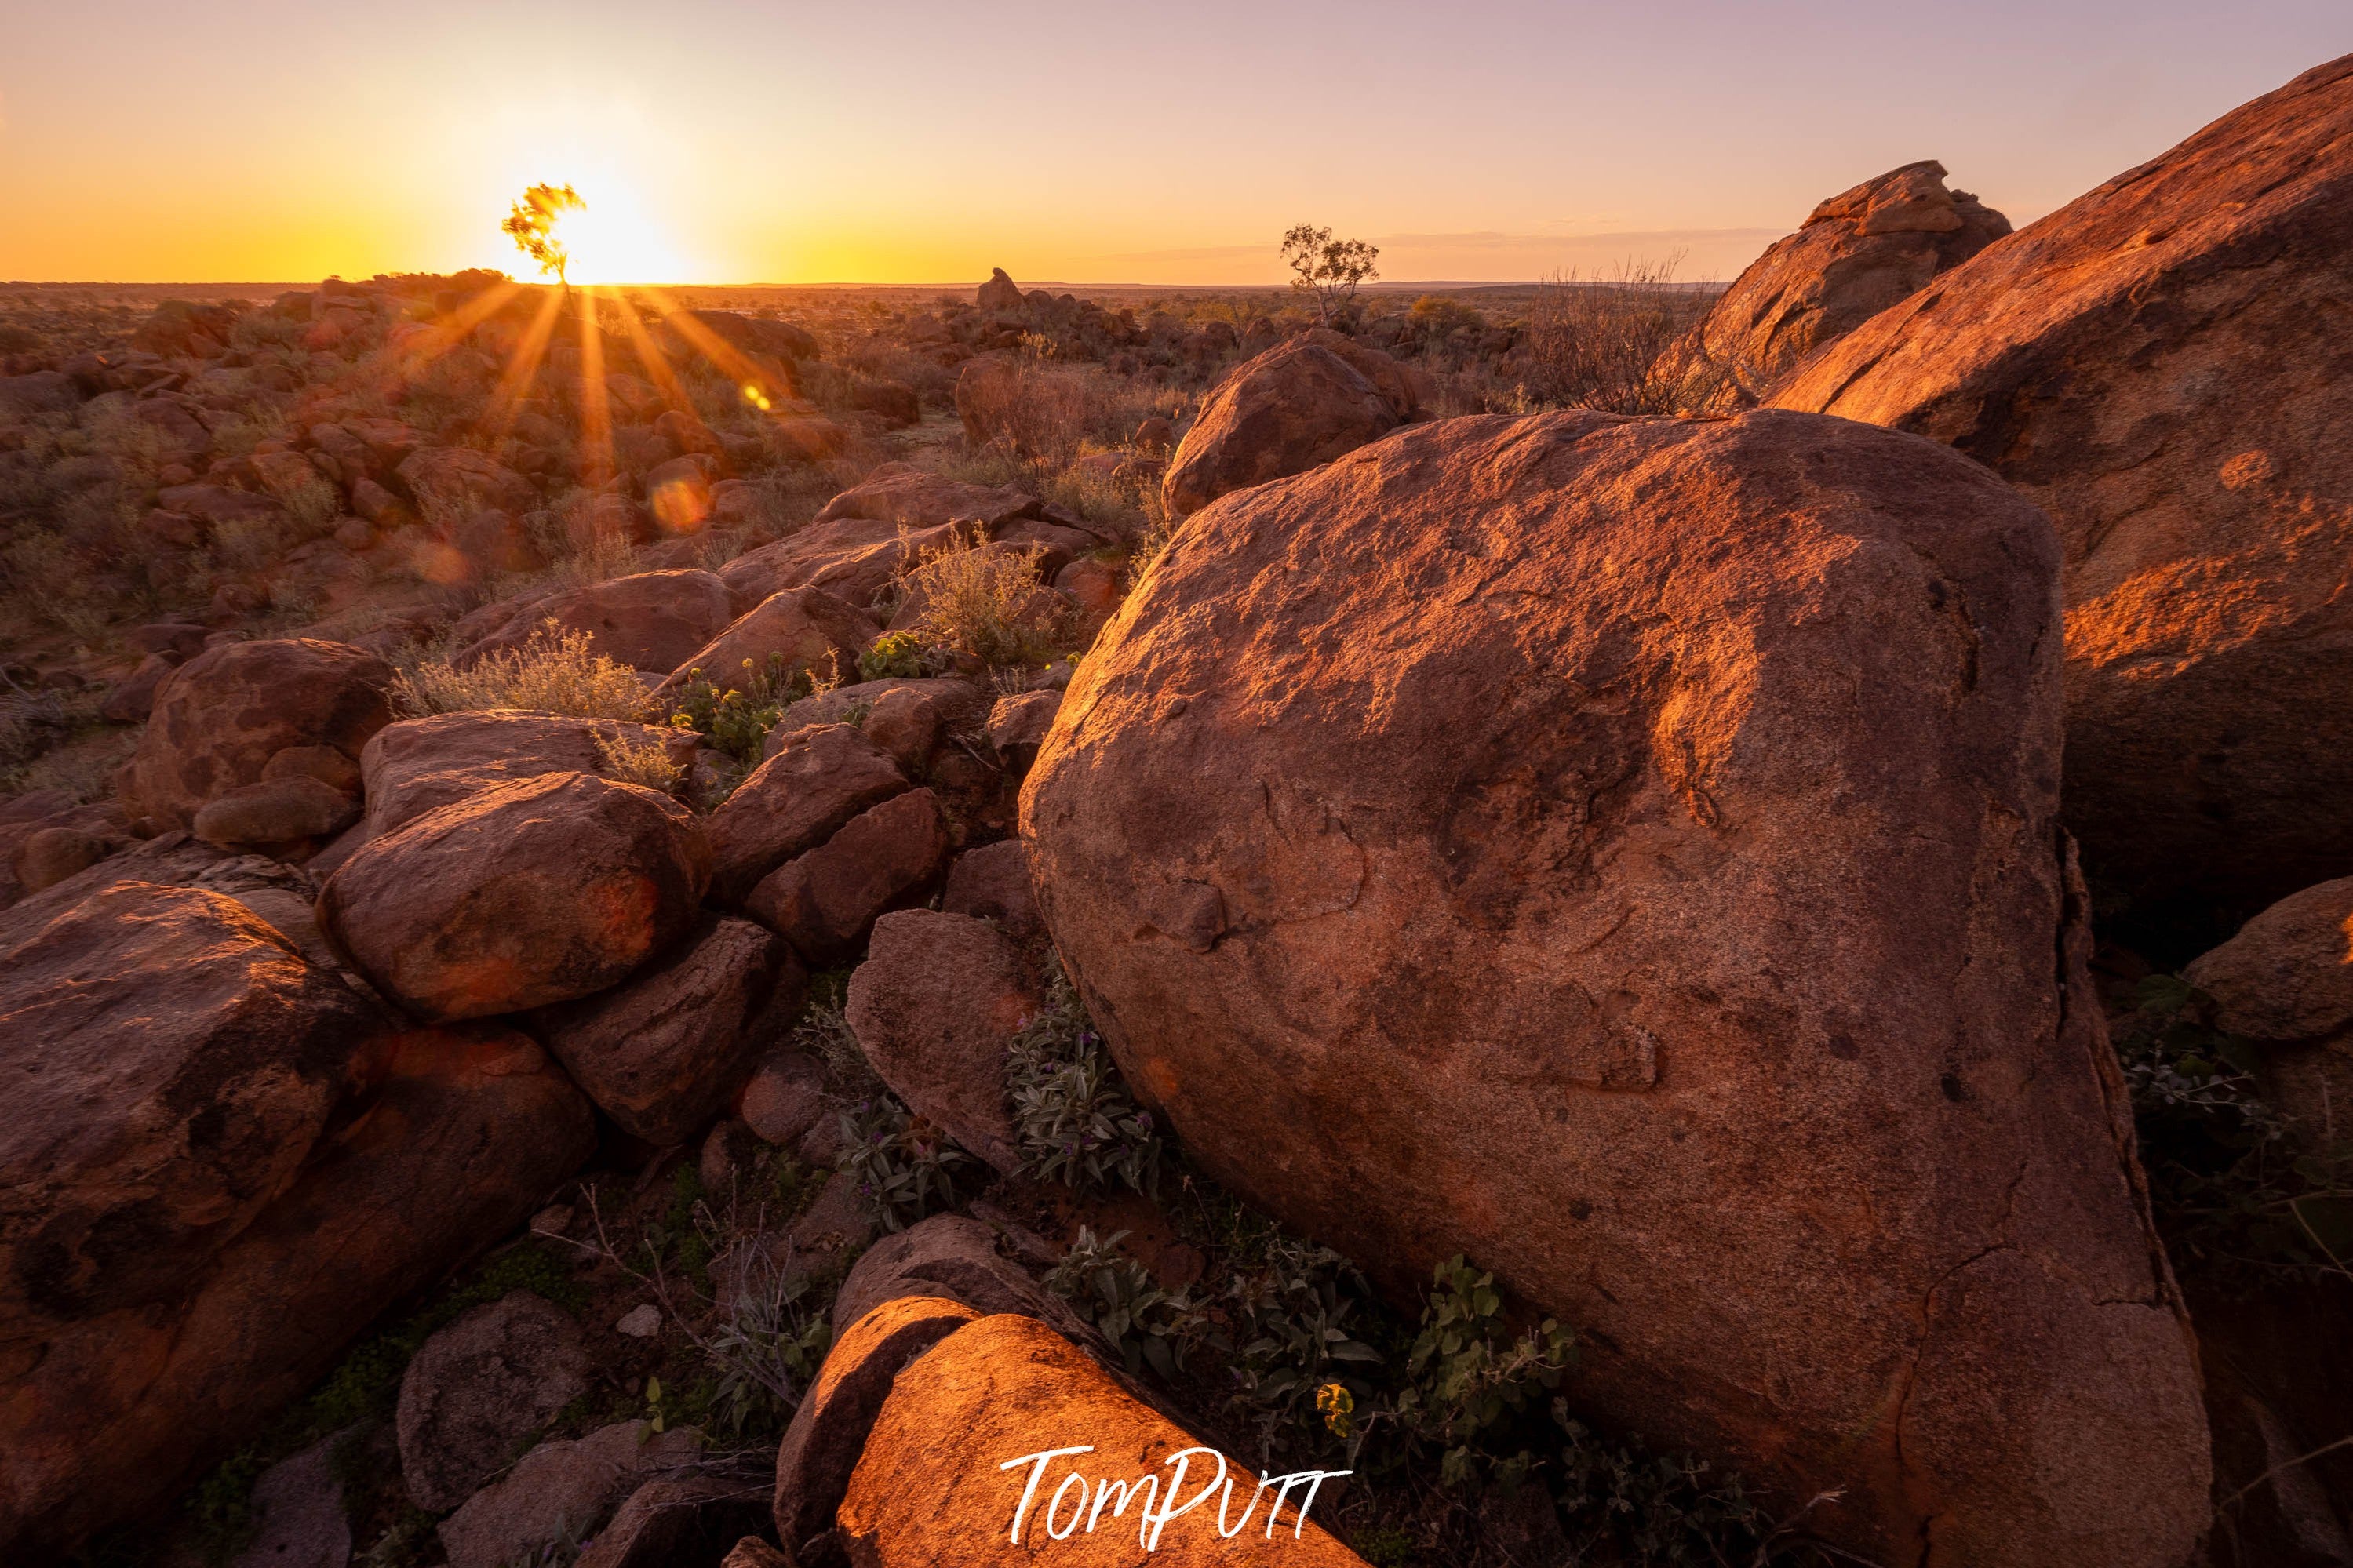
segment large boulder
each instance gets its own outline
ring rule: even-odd
[[[480,792],[367,843],[337,869],[320,897],[322,921],[368,979],[417,1016],[441,1020],[482,1017],[586,996],[622,980],[692,926],[708,877],[708,853],[689,810],[650,789],[577,773],[563,772]]]
[[[812,587],[784,591],[769,596],[678,666],[654,694],[658,701],[678,696],[691,681],[702,678],[723,689],[733,685],[749,686],[751,676],[766,676],[771,657],[781,657],[786,673],[807,671],[838,682],[844,674],[856,674],[859,658],[881,633],[874,621],[824,590]]]
[[[1404,1292],[1457,1252],[1584,1334],[1577,1397],[1609,1421],[1706,1455],[1797,1499],[1844,1489],[1809,1522],[1877,1561],[2147,1565],[2184,1561],[2206,1522],[2208,1459],[2190,1337],[2146,1210],[2126,1099],[2084,970],[2083,913],[2059,830],[2058,551],[2047,520],[1989,473],[1934,444],[1848,422],[1764,412],[1721,421],[1629,420],[1585,412],[1430,425],[1196,514],[1081,668],[1022,798],[1048,928],[1130,1083],[1166,1115],[1212,1175]]]
[[[591,1364],[576,1323],[561,1310],[533,1293],[519,1290],[465,1312],[426,1342],[403,1373],[396,1412],[402,1478],[410,1500],[420,1509],[439,1514],[458,1507],[503,1468],[518,1440],[532,1435],[587,1390]]]
[[[2066,562],[2067,814],[2095,885],[2157,905],[2181,899],[2251,911],[2313,881],[2353,873],[2353,600],[2343,585],[2353,564],[2353,341],[2339,316],[2353,282],[2353,55],[2306,73],[1962,264],[1820,354],[1775,393],[1773,402],[1926,434],[1980,460],[2044,509],[2058,527]]]
[[[660,1147],[679,1144],[708,1124],[746,1074],[762,1047],[799,1008],[806,977],[787,944],[749,921],[708,916],[678,952],[622,987],[534,1015],[537,1032],[592,1100],[627,1132]]]
[[[976,303],[979,310],[987,312],[1020,312],[1024,308],[1024,297],[1018,286],[1002,268],[994,268],[989,279],[980,285],[976,292]]]
[[[712,855],[714,892],[724,903],[740,903],[757,883],[784,862],[822,844],[857,815],[910,787],[896,763],[855,728],[840,722],[800,728],[775,749],[709,817],[707,826]]]
[[[636,574],[529,601],[517,601],[506,615],[479,623],[480,634],[454,649],[452,661],[463,668],[498,652],[523,647],[551,620],[560,633],[585,633],[592,652],[638,670],[667,676],[733,623],[738,601],[726,584],[712,573],[695,568]]]
[[[378,836],[391,833],[424,815],[492,788],[552,773],[613,773],[612,752],[617,746],[674,748],[693,739],[674,730],[616,720],[593,720],[515,710],[474,710],[435,715],[395,722],[375,735],[360,756],[368,824]]]
[[[894,584],[900,574],[924,552],[949,542],[949,525],[911,530],[884,520],[842,517],[810,525],[775,543],[750,552],[724,564],[719,574],[729,588],[746,602],[758,602],[776,593],[817,586],[854,607],[866,608]]]
[[[330,746],[356,762],[371,737],[393,720],[386,695],[394,672],[382,659],[349,645],[306,638],[227,643],[189,660],[168,679],[159,691],[137,750],[118,781],[118,792],[131,816],[153,818],[159,826],[188,827],[202,806],[236,786],[259,783],[273,755],[290,747]]]
[[[1012,1172],[1019,1163],[1017,1138],[1006,1103],[1003,1079],[1005,1051],[1038,1004],[1016,948],[987,921],[926,910],[909,910],[883,915],[873,926],[866,960],[853,972],[847,990],[846,1018],[870,1064],[903,1103],[999,1171]]]
[[[2186,977],[2214,998],[2216,1025],[2253,1043],[2257,1055],[2256,1074],[2264,1097],[2306,1138],[2325,1147],[2353,1138],[2353,877],[2308,887],[2262,911],[2228,942],[2196,959],[2184,973]]]
[[[1321,328],[1281,343],[1238,366],[1211,394],[1171,459],[1162,486],[1166,504],[1176,516],[1188,514],[1227,492],[1303,472],[1379,437],[1420,413],[1418,384],[1397,361]]]
[[[94,1531],[142,1515],[258,1432],[393,1300],[438,1277],[527,1216],[594,1146],[588,1105],[530,1040],[504,1031],[390,1033],[391,1023],[238,903],[218,893],[112,880],[77,900],[48,896],[0,920],[0,1042],[15,1099],[0,1140],[0,1361],[9,1395],[0,1403],[0,1558],[49,1562]]]
[[[2006,217],[1968,193],[1947,191],[1942,164],[1926,160],[1899,167],[1820,203],[1798,231],[1772,244],[1713,305],[1697,332],[1699,351],[1725,375],[1736,401],[1753,405],[1809,354],[1846,334],[2011,231]]]
[[[702,1445],[701,1433],[689,1426],[654,1434],[644,1420],[607,1425],[577,1439],[543,1442],[520,1458],[505,1476],[476,1493],[437,1528],[450,1568],[509,1568],[519,1563],[546,1562],[596,1535],[617,1507],[649,1480],[692,1474]]]
[[[1292,1564],[1301,1568],[1361,1567],[1362,1560],[1324,1530],[1315,1508],[1331,1508],[1331,1492],[1310,1502],[1303,1483],[1281,1492],[1247,1466],[1227,1459],[1134,1394],[1068,1340],[1031,1318],[1006,1315],[982,1318],[952,1332],[900,1371],[871,1426],[835,1519],[838,1536],[850,1562],[877,1568],[922,1568],[952,1561],[962,1568],[996,1568],[1063,1555],[1079,1563]],[[1148,1497],[1168,1503],[1165,1526],[1142,1514]],[[1229,1509],[1231,1540],[1219,1522],[1220,1504]],[[1046,1457],[1054,1448],[1083,1450]]]

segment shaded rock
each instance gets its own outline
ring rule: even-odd
[[[610,775],[607,748],[617,743],[671,746],[681,739],[676,731],[623,721],[575,719],[535,712],[489,710],[439,714],[392,723],[371,740],[360,757],[369,821],[378,834],[389,834],[426,814],[491,789],[555,772]]]
[[[796,1568],[793,1560],[786,1558],[776,1546],[756,1536],[748,1536],[736,1543],[720,1564],[720,1568]]]
[[[979,286],[976,295],[976,304],[981,310],[991,312],[1018,312],[1024,310],[1024,299],[1018,285],[1000,268],[996,268],[988,279]]]
[[[85,399],[72,377],[62,372],[51,370],[0,376],[0,413],[18,416],[37,413],[70,411]]]
[[[1080,668],[1022,797],[1040,903],[1059,951],[1125,1076],[1216,1177],[1404,1293],[1460,1251],[1538,1309],[1580,1326],[1579,1402],[1598,1415],[1800,1496],[1846,1488],[1810,1525],[1873,1559],[2141,1564],[2183,1561],[2205,1526],[2208,1453],[2185,1318],[2147,1214],[2126,1098],[2084,970],[2084,907],[2058,826],[2057,547],[2045,519],[1977,464],[1892,431],[1769,412],[1704,423],[1574,414],[1443,420],[1197,513]],[[1809,1373],[1790,1379],[1784,1348],[1801,1340]],[[1705,1210],[1736,1189],[1737,1226]]]
[[[911,679],[887,679],[840,687],[797,700],[787,706],[768,736],[767,753],[771,755],[801,729],[810,725],[841,723],[862,710],[869,723],[886,698],[903,691],[921,698],[935,713],[940,725],[947,729],[965,728],[987,714],[990,700],[987,693],[975,682],[954,676]],[[881,746],[882,739],[869,729],[868,737]]]
[[[1046,689],[998,699],[991,711],[985,732],[1000,753],[1033,755],[1050,730],[1064,696],[1060,689]]]
[[[828,1103],[825,1094],[823,1069],[812,1058],[797,1050],[778,1050],[764,1058],[755,1067],[737,1098],[737,1113],[763,1141],[773,1145],[793,1144],[826,1114]]]
[[[1408,417],[1402,393],[1383,389],[1359,362],[1388,357],[1321,331],[1293,338],[1240,365],[1212,392],[1171,458],[1164,481],[1165,502],[1176,516],[1188,514],[1225,493],[1303,472],[1387,434]]]
[[[309,776],[279,777],[234,787],[215,796],[195,813],[191,827],[198,837],[220,847],[278,844],[332,837],[359,819],[362,811],[357,796]]]
[[[546,563],[543,552],[527,526],[512,512],[496,509],[480,509],[469,513],[451,530],[451,543],[467,561],[475,577],[536,571]],[[356,542],[363,548],[369,541],[364,534]]]
[[[1045,504],[1039,498],[1014,487],[984,487],[951,479],[905,463],[892,463],[878,468],[862,481],[831,499],[815,518],[813,527],[845,519],[874,520],[922,531],[951,523],[976,524],[990,535],[1018,520],[1042,517]]]
[[[450,1568],[507,1568],[554,1545],[589,1539],[611,1516],[617,1505],[649,1479],[689,1470],[702,1447],[701,1436],[693,1427],[676,1427],[656,1435],[642,1419],[608,1426],[578,1439],[547,1442],[526,1453],[502,1479],[477,1493],[438,1527]]]
[[[2353,340],[2335,321],[2353,269],[2353,56],[2311,70],[1962,264],[1808,363],[1772,401],[1931,436],[1985,463],[2051,515],[2064,548],[2066,621],[2066,813],[2095,885],[2128,899],[2257,909],[2314,881],[2353,874],[2353,598],[2339,588],[2353,563],[2353,447],[2341,436],[2353,414]]]
[[[949,541],[949,525],[911,531],[894,523],[871,519],[844,518],[809,525],[783,540],[735,558],[720,570],[724,582],[741,597],[754,600],[794,588],[818,587],[861,611],[871,606],[894,585],[902,572],[926,551],[938,548]]]
[[[860,728],[863,733],[911,775],[922,770],[947,726],[941,705],[929,694],[902,685],[877,696]]]
[[[426,815],[362,847],[329,880],[321,900],[322,921],[373,983],[418,1016],[439,1019],[479,1017],[573,999],[613,985],[685,932],[696,918],[710,864],[694,820],[685,807],[648,789],[575,773],[548,774],[485,791]]]
[[[340,1435],[321,1441],[269,1468],[254,1485],[251,1500],[253,1538],[231,1561],[231,1568],[347,1568],[353,1546],[341,1485],[334,1474],[333,1459]]]
[[[466,447],[444,447],[417,448],[399,462],[395,473],[427,519],[452,525],[482,510],[497,510],[518,515],[538,505],[538,495],[530,481],[483,452]]]
[[[788,862],[764,879],[745,900],[744,910],[819,966],[838,963],[857,953],[877,916],[916,897],[934,880],[950,850],[947,827],[936,797],[930,789],[916,789],[896,795],[853,818],[821,846]]]
[[[695,310],[687,313],[721,340],[741,350],[786,361],[817,358],[821,351],[816,338],[806,330],[789,322],[745,316],[735,312],[714,310]]]
[[[466,1312],[425,1342],[402,1376],[396,1415],[402,1476],[409,1497],[419,1509],[438,1514],[455,1509],[504,1466],[517,1440],[537,1430],[586,1390],[590,1362],[571,1316],[533,1293],[518,1290]]]
[[[159,691],[140,746],[120,777],[118,790],[127,811],[170,826],[189,826],[198,808],[235,786],[259,782],[270,757],[289,746],[327,745],[354,758],[392,717],[385,694],[394,673],[383,660],[348,645],[306,639],[230,642],[200,654],[176,671]]]
[[[948,912],[993,921],[1017,943],[1025,942],[1042,928],[1031,883],[1029,847],[1019,838],[1011,838],[969,850],[956,857],[949,874],[941,907]]]
[[[522,647],[551,619],[559,631],[586,634],[592,651],[634,668],[667,676],[727,628],[735,619],[735,600],[725,584],[709,571],[685,569],[637,574],[518,604],[507,616],[476,638],[455,648],[452,661],[463,668],[493,653]]]
[[[364,776],[358,761],[332,746],[302,745],[285,748],[272,754],[262,769],[262,780],[271,781],[299,778],[315,780],[341,793],[356,794],[363,788]]]
[[[1043,1288],[1018,1264],[997,1251],[997,1231],[978,1220],[957,1215],[938,1215],[881,1239],[866,1251],[844,1279],[830,1317],[839,1335],[886,1302],[904,1297],[937,1297],[958,1302],[981,1314],[1018,1313],[1036,1318],[1071,1338],[1100,1346],[1101,1340],[1062,1299]]]
[[[847,1171],[837,1171],[828,1177],[807,1210],[795,1219],[786,1237],[799,1258],[821,1260],[860,1251],[872,1239],[877,1226],[872,1210],[860,1194],[857,1178]]]
[[[181,661],[163,653],[147,654],[129,677],[113,687],[101,705],[100,716],[113,722],[141,722],[148,718],[158,691]]]
[[[657,700],[676,696],[698,673],[723,689],[767,674],[772,658],[781,658],[786,675],[803,670],[830,679],[857,670],[859,657],[879,635],[880,628],[869,618],[821,589],[803,588],[773,594],[678,666],[655,693]]]
[[[869,1061],[902,1101],[998,1170],[1010,1173],[1020,1162],[1002,1084],[1004,1051],[1036,1005],[1015,948],[988,923],[965,916],[913,909],[884,915],[873,926],[868,957],[850,976],[845,1016]]]
[[[805,728],[787,737],[707,819],[706,829],[712,852],[712,892],[722,901],[738,905],[757,883],[783,862],[818,846],[862,811],[908,788],[907,781],[891,759],[858,731],[841,723]]]
[[[1125,1483],[1149,1474],[1174,1489],[1172,1457],[1189,1449],[1184,1495],[1201,1493],[1208,1506],[1174,1518],[1162,1531],[1097,1507],[1101,1532],[1077,1532],[1077,1516],[1066,1500],[1051,1529],[1071,1536],[1074,1561],[1106,1563],[1149,1560],[1184,1564],[1247,1563],[1335,1568],[1363,1562],[1325,1531],[1312,1505],[1296,1540],[1289,1531],[1236,1527],[1234,1540],[1222,1540],[1208,1489],[1222,1472],[1199,1438],[1144,1403],[1070,1342],[1032,1319],[1009,1315],[981,1318],[948,1336],[900,1373],[871,1426],[837,1517],[839,1536],[852,1563],[895,1568],[952,1561],[963,1565],[1030,1563],[1042,1554],[1055,1497],[1067,1498],[1072,1474],[1082,1495],[1107,1480]],[[1002,1470],[971,1462],[967,1455],[1018,1457],[1050,1447],[1084,1446],[1092,1451],[1048,1460],[1017,1543],[1008,1527],[1017,1494]],[[1255,1472],[1228,1462],[1230,1506],[1272,1509],[1274,1492],[1254,1497]],[[1285,1519],[1304,1501],[1302,1489],[1292,1491]],[[906,1478],[919,1475],[929,1484],[911,1488]]]
[[[723,1202],[735,1190],[740,1176],[747,1179],[765,1150],[765,1142],[744,1121],[725,1118],[713,1124],[704,1139],[698,1156],[697,1170],[704,1190]]]
[[[869,1434],[898,1373],[911,1362],[981,1315],[962,1302],[933,1297],[905,1296],[883,1302],[849,1325],[831,1348],[790,1424],[777,1455],[772,1516],[777,1538],[796,1549],[830,1530]]]
[[[1927,160],[1894,169],[1820,203],[1797,232],[1773,243],[1715,301],[1698,331],[1701,350],[1731,381],[1736,395],[1749,404],[1761,399],[1808,354],[1841,337],[2011,231],[2007,218],[1966,193],[1947,192],[1942,164]]]
[[[658,1146],[679,1145],[719,1112],[775,1026],[798,1010],[807,977],[785,943],[750,921],[707,915],[677,953],[616,990],[533,1015],[534,1028],[592,1100],[626,1131]],[[763,1029],[764,1015],[781,1014]]]
[[[2306,888],[2262,911],[2228,942],[2196,959],[2184,972],[2185,977],[2216,1000],[2215,1022],[2221,1028],[2256,1043],[2258,1084],[2263,1097],[2308,1140],[2326,1148],[2353,1135],[2353,877]]]
[[[209,482],[163,487],[156,495],[159,510],[186,517],[210,530],[230,522],[265,522],[283,516],[281,508],[273,499]]]
[[[12,1389],[0,1415],[8,1486],[0,1496],[0,1555],[32,1562],[174,1496],[311,1386],[384,1305],[437,1279],[525,1217],[594,1146],[587,1105],[530,1041],[502,1030],[385,1036],[384,1022],[328,973],[306,965],[260,921],[220,894],[114,882],[74,904],[10,910],[0,941],[0,1037],[36,1047],[12,1063],[19,1111],[0,1132],[0,1247],[8,1254],[0,1299],[0,1351]]]
[[[771,1484],[764,1473],[746,1476],[693,1475],[659,1478],[637,1489],[616,1512],[608,1525],[578,1558],[574,1568],[701,1568],[720,1563],[723,1554],[749,1531],[766,1526]]]
[[[11,869],[20,892],[27,894],[42,891],[63,882],[110,857],[122,844],[120,836],[97,828],[62,824],[37,826],[26,833],[12,857]]]

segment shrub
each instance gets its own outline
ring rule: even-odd
[[[639,740],[625,735],[597,738],[596,745],[609,777],[666,794],[673,793],[683,780],[684,769],[670,760],[666,748],[657,742]]]
[[[1148,1366],[1165,1379],[1173,1379],[1183,1367],[1188,1349],[1204,1335],[1207,1319],[1183,1293],[1163,1290],[1121,1245],[1128,1233],[1122,1231],[1100,1239],[1084,1226],[1045,1281],[1048,1288],[1070,1300],[1123,1354],[1132,1373]]]
[[[974,1163],[972,1157],[927,1121],[914,1115],[888,1093],[879,1093],[860,1102],[840,1117],[845,1146],[839,1167],[854,1177],[859,1196],[871,1217],[885,1232],[895,1232],[958,1203],[957,1176]]]
[[[1074,1188],[1099,1190],[1119,1185],[1156,1197],[1166,1147],[1150,1113],[1136,1107],[1064,973],[1056,964],[1044,1005],[1028,1021],[1008,1048],[1005,1071],[1024,1168],[1029,1173]]]
[[[1581,1533],[1579,1560],[1595,1557],[1605,1540],[1616,1547],[1615,1560],[1644,1564],[1700,1565],[1769,1561],[1764,1546],[1771,1531],[1736,1473],[1711,1485],[1708,1463],[1688,1455],[1673,1458],[1648,1455],[1633,1445],[1605,1443],[1569,1415],[1566,1400],[1554,1400],[1552,1415],[1565,1439],[1560,1454],[1563,1485],[1558,1498],[1567,1531]]]
[[[1067,462],[1092,442],[1106,446],[1123,441],[1142,419],[1157,411],[1155,390],[1093,367],[1054,363],[1034,353],[997,363],[958,383],[957,408],[966,417],[967,430],[1003,446],[1020,458]]]
[[[1016,550],[983,548],[970,540],[959,539],[925,552],[904,579],[907,593],[923,605],[913,630],[928,643],[976,658],[990,665],[1027,665],[1050,658],[1054,648],[1059,619],[1038,577],[1037,563],[1042,549]]]
[[[648,719],[652,703],[634,670],[594,651],[590,637],[585,632],[563,630],[552,618],[532,633],[522,647],[494,651],[460,671],[444,659],[429,659],[396,675],[391,692],[394,706],[406,716],[495,709],[520,709],[582,718]]]
[[[2134,1102],[2142,1161],[2150,1180],[2152,1210],[2176,1268],[2236,1289],[2250,1288],[2266,1278],[2353,1277],[2353,1141],[2330,1148],[2304,1148],[2254,1089],[2251,1045],[2214,1026],[2212,999],[2176,975],[2150,975],[2137,988],[2137,1012],[2116,1031],[2115,1044]]]
[[[748,658],[743,661],[734,683],[721,689],[698,668],[691,669],[669,721],[675,727],[702,733],[713,748],[747,765],[759,762],[767,734],[790,702],[813,691],[813,679],[807,669],[788,667],[781,653],[771,652],[765,668],[756,670]]]
[[[1321,1431],[1345,1439],[1352,1436],[1353,1411],[1374,1404],[1378,1391],[1356,1370],[1384,1360],[1379,1352],[1356,1335],[1371,1294],[1361,1275],[1335,1251],[1279,1235],[1269,1245],[1265,1268],[1235,1278],[1224,1299],[1232,1325],[1229,1348],[1235,1385],[1230,1401],[1257,1425],[1266,1462],[1285,1436],[1313,1436]]]
[[[1440,1478],[1447,1485],[1459,1484],[1483,1471],[1514,1486],[1533,1468],[1534,1456],[1525,1449],[1502,1457],[1491,1447],[1509,1417],[1528,1409],[1540,1392],[1556,1388],[1574,1356],[1574,1335],[1550,1318],[1535,1328],[1512,1337],[1503,1321],[1503,1300],[1491,1275],[1476,1270],[1459,1254],[1436,1268],[1418,1334],[1406,1363],[1407,1382],[1391,1409],[1398,1426],[1413,1442],[1440,1450]]]
[[[1537,289],[1518,356],[1519,378],[1527,395],[1541,404],[1630,415],[1674,414],[1709,407],[1721,390],[1722,372],[1709,368],[1703,356],[1678,352],[1714,302],[1715,289],[1674,283],[1678,255],[1662,263],[1630,260],[1620,264],[1608,279],[1583,280],[1573,271],[1558,274]]]
[[[922,637],[910,631],[887,632],[859,658],[858,672],[861,682],[890,679],[913,679],[937,673]]]

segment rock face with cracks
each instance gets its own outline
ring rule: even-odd
[[[1048,927],[1122,1068],[1218,1179],[1404,1290],[1457,1251],[1586,1335],[1579,1395],[1604,1418],[1734,1466],[1795,1500],[1844,1488],[1810,1523],[1882,1563],[2150,1565],[2185,1561],[2207,1521],[2208,1451],[2190,1335],[2147,1215],[2126,1097],[2085,973],[2083,900],[2059,824],[2059,550],[2047,519],[1981,468],[1928,442],[1845,422],[1764,411],[1704,424],[1578,414],[1461,418],[1422,427],[1197,513],[1085,660],[1025,789],[1022,813]]]
[[[2307,72],[1958,266],[1813,360],[1773,394],[1776,405],[1837,415],[1933,437],[1985,463],[2051,514],[2065,551],[2067,815],[2094,879],[2135,899],[2221,901],[2243,915],[2316,880],[2353,873],[2353,339],[2344,314],[2353,289],[2353,55]]]

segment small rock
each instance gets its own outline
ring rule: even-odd
[[[502,1568],[565,1543],[591,1538],[617,1503],[647,1478],[691,1464],[701,1447],[701,1434],[690,1426],[655,1434],[639,1419],[606,1426],[577,1440],[543,1443],[522,1458],[503,1479],[474,1495],[438,1528],[451,1568]]]
[[[616,1331],[633,1339],[652,1339],[659,1333],[662,1321],[659,1310],[651,1303],[644,1303],[633,1309],[615,1323]]]
[[[1019,1163],[1002,1082],[1004,1051],[1036,1004],[1022,973],[1018,953],[1006,938],[984,921],[960,915],[917,910],[884,915],[875,924],[867,959],[853,973],[848,988],[847,1019],[870,1063],[904,1103],[1000,1171],[1011,1172]]]
[[[828,1107],[820,1066],[799,1051],[780,1050],[764,1058],[754,1068],[738,1099],[738,1114],[755,1134],[772,1145],[788,1145],[800,1138],[823,1118]]]
[[[333,1474],[333,1454],[343,1433],[324,1439],[270,1468],[254,1486],[251,1500],[255,1523],[252,1540],[232,1561],[230,1568],[347,1568],[353,1544],[341,1485]]]
[[[224,791],[196,811],[192,826],[196,837],[221,847],[286,844],[303,839],[330,837],[360,819],[358,798],[311,776],[298,774],[264,779]]]
[[[776,866],[823,843],[858,814],[910,787],[897,765],[867,737],[848,725],[828,724],[806,729],[791,736],[712,814],[707,823],[713,864],[712,891],[720,900],[737,904]]]
[[[730,1119],[718,1121],[706,1136],[698,1159],[698,1169],[703,1189],[713,1196],[714,1204],[735,1190],[739,1173],[752,1171],[766,1145],[745,1122]]]
[[[1028,847],[1022,840],[1011,838],[971,849],[957,857],[951,868],[942,903],[944,911],[994,921],[1015,942],[1025,942],[1042,928],[1031,880]]]
[[[987,726],[987,737],[1001,753],[1033,755],[1050,729],[1062,701],[1061,690],[1047,689],[1000,699],[992,709]]]
[[[472,1309],[429,1339],[411,1361],[402,1380],[396,1417],[403,1478],[411,1500],[427,1511],[440,1512],[459,1505],[501,1467],[517,1440],[536,1430],[586,1390],[589,1362],[574,1321],[559,1309],[528,1291],[513,1291],[496,1301]]]

